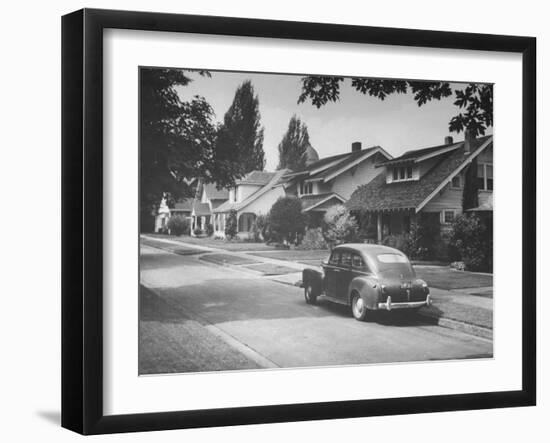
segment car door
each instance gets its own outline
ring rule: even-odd
[[[338,279],[340,272],[340,267],[339,269],[341,255],[341,251],[337,250],[332,252],[328,262],[324,267],[325,277],[325,291],[326,295],[330,296],[334,296],[336,289],[338,285]]]
[[[348,250],[343,250],[341,254],[340,262],[339,266],[339,270],[335,279],[335,288],[333,297],[343,301],[347,302],[349,285],[352,279],[352,272],[351,268],[352,258],[352,252]]]

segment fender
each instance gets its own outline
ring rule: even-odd
[[[350,283],[348,291],[348,302],[351,306],[351,295],[354,290],[358,292],[363,299],[368,309],[377,309],[378,305],[379,297],[379,287],[378,280],[375,278],[363,276],[360,276],[353,279]]]
[[[307,268],[302,271],[302,286],[306,287],[307,284],[311,284],[313,292],[317,296],[321,295],[323,291],[323,284],[324,274],[314,269]]]

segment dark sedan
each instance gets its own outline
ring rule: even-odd
[[[323,296],[330,301],[350,306],[353,316],[358,320],[367,320],[371,312],[377,310],[410,309],[417,309],[431,304],[429,290],[427,282],[417,278],[414,270],[407,256],[397,249],[379,245],[369,244],[343,244],[334,248],[328,261],[322,263],[322,272],[312,269],[304,269],[303,274],[303,285],[306,302],[314,304],[319,296]]]

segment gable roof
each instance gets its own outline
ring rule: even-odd
[[[442,145],[414,150],[410,150],[406,152],[402,155],[382,163],[378,166],[384,166],[394,164],[412,162],[417,162],[422,161],[428,158],[442,154],[458,148],[462,146],[464,142],[459,142],[450,144]]]
[[[174,204],[174,208],[170,209],[173,211],[191,211],[193,206],[193,200],[192,198],[188,198]]]
[[[340,204],[344,204],[345,199],[336,193],[332,192],[333,193],[314,194],[301,196],[300,199],[302,202],[304,212],[310,211],[323,205],[331,200],[339,200]]]
[[[259,185],[263,186],[269,183],[272,179],[275,173],[274,172],[256,171],[252,171],[241,179],[236,181],[236,185]]]
[[[195,201],[193,205],[193,215],[198,216],[206,216],[211,214],[210,209],[210,207],[208,203],[201,203],[200,201],[196,200]]]
[[[225,200],[229,198],[229,189],[225,188],[218,189],[216,183],[209,183],[204,185],[203,191],[206,193],[206,197],[210,200]]]
[[[388,210],[411,209],[418,212],[456,175],[470,163],[482,151],[492,144],[492,136],[487,136],[474,140],[472,147],[472,152],[467,156],[463,148],[464,142],[459,143],[459,149],[454,149],[441,156],[433,167],[417,181],[386,183],[386,172],[382,172],[369,183],[358,187],[345,205],[351,210],[383,211]]]
[[[269,181],[263,186],[244,199],[242,202],[234,202],[226,201],[216,208],[215,208],[213,212],[220,213],[228,212],[233,209],[238,211],[243,209],[279,184],[282,177],[289,172],[285,169],[284,169],[274,172],[253,171],[249,175],[258,172],[262,174],[261,177],[271,177]],[[255,177],[259,177],[260,175],[256,173]],[[242,182],[237,184],[243,184]]]
[[[392,159],[391,155],[378,145],[355,152],[348,152],[324,158],[312,163],[301,171],[291,172],[286,175],[287,183],[297,179],[304,179],[307,181],[320,181],[327,182],[331,180],[354,166],[369,158],[379,152],[388,159]]]

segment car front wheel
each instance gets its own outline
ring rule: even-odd
[[[317,295],[313,292],[313,287],[309,284],[305,286],[304,291],[304,295],[306,303],[311,304],[316,304],[317,299]]]
[[[352,313],[355,319],[359,321],[365,321],[367,317],[367,308],[363,300],[358,293],[354,293],[352,297],[351,308],[352,306]]]

